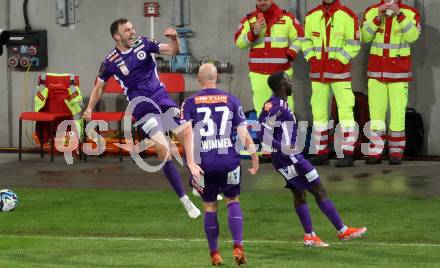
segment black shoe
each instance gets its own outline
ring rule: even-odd
[[[367,159],[366,157],[365,164],[368,165],[373,165],[380,164],[381,162],[381,158],[372,157],[368,157]]]
[[[392,156],[389,160],[389,165],[400,165],[402,164],[402,160],[399,158],[392,158]]]
[[[310,159],[310,163],[315,166],[320,166],[329,165],[330,163],[328,156],[329,155],[319,155],[321,156],[315,155]]]
[[[353,160],[353,156],[351,155],[344,155],[344,158],[340,159],[335,163],[335,167],[352,167],[354,165]]]

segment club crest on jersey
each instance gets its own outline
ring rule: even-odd
[[[146,57],[146,52],[142,50],[138,52],[137,53],[136,55],[139,60],[144,60]]]
[[[120,71],[126,76],[129,74],[129,71],[126,65],[124,64],[123,64],[119,66]]]

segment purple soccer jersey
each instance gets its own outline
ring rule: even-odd
[[[124,93],[130,102],[137,97],[148,97],[152,101],[143,101],[136,106],[133,112],[133,116],[138,120],[149,114],[149,118],[154,121],[149,121],[144,124],[143,131],[150,137],[156,130],[165,131],[171,130],[178,126],[178,118],[173,122],[170,123],[163,120],[169,117],[163,115],[161,116],[154,114],[166,113],[171,107],[172,117],[178,115],[178,109],[176,103],[169,97],[163,84],[159,79],[154,58],[151,54],[155,53],[159,53],[159,47],[160,43],[142,36],[137,38],[132,48],[125,52],[122,52],[116,48],[108,55],[101,66],[98,78],[103,81],[107,81],[112,76],[116,79],[124,90]]]
[[[181,115],[181,123],[191,121],[194,128],[195,142],[195,150],[200,152],[200,164],[205,171],[229,171],[236,168],[240,163],[240,157],[236,150],[235,145],[236,128],[245,122],[245,117],[240,102],[235,96],[218,89],[203,89],[198,93],[190,97],[182,104]]]
[[[296,142],[297,130],[297,126],[296,119],[293,113],[288,107],[287,102],[273,95],[265,104],[258,120],[262,127],[259,137],[264,146],[273,147],[272,156],[272,163],[275,168],[285,179],[287,184],[286,187],[294,187],[301,190],[309,189],[313,184],[319,182],[319,175],[314,167],[304,158],[302,154],[287,154],[283,153],[282,148],[294,147]]]
[[[235,147],[236,129],[240,124],[244,124],[245,118],[240,102],[235,96],[218,89],[204,89],[187,99],[182,106],[181,117],[181,124],[190,120],[194,128],[195,144],[195,159],[204,171],[204,190],[202,197],[205,202],[212,202],[216,200],[218,193],[223,192],[226,197],[234,197],[240,193],[240,157]]]
[[[98,78],[106,82],[111,76],[114,76],[124,90],[129,100],[131,100],[138,96],[145,96],[154,99],[158,96],[166,92],[164,87],[158,77],[155,60],[151,54],[154,53],[159,53],[159,42],[150,40],[146,37],[138,37],[135,42],[133,47],[126,52],[122,52],[116,48],[107,56],[101,67]]]

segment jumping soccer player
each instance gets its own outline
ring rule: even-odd
[[[158,53],[173,55],[178,54],[179,46],[175,29],[169,28],[163,34],[172,40],[170,44],[163,44],[143,36],[137,38],[133,24],[126,19],[122,18],[112,22],[110,29],[111,34],[117,46],[106,58],[101,67],[96,85],[93,89],[88,106],[82,117],[91,121],[93,109],[103,94],[106,82],[112,76],[119,82],[130,102],[139,97],[150,98],[161,110],[160,112],[152,103],[143,102],[135,106],[133,113],[134,118],[138,121],[148,115],[148,120],[142,125],[142,129],[146,136],[150,138],[155,142],[154,146],[160,161],[166,161],[162,170],[191,218],[196,218],[202,213],[194,205],[185,193],[180,176],[172,160],[169,143],[164,134],[167,129],[163,126],[173,120],[174,129],[182,130],[176,134],[180,142],[184,142],[187,164],[192,173],[197,173],[199,168],[193,161],[192,156],[187,147],[191,141],[191,125],[179,126],[178,109],[175,103],[168,95],[164,86],[160,81],[158,77],[155,60],[151,54]],[[174,119],[164,122],[162,114],[168,111],[174,112]]]
[[[365,233],[367,229],[364,227],[358,228],[348,227],[344,225],[334,205],[328,198],[325,190],[320,180],[319,175],[315,168],[305,159],[301,153],[295,152],[294,148],[296,140],[297,130],[296,120],[292,111],[288,108],[287,101],[287,96],[291,96],[292,92],[292,84],[290,78],[282,72],[278,72],[268,77],[268,84],[274,94],[265,104],[258,120],[262,126],[262,130],[259,135],[264,147],[272,147],[272,161],[274,168],[286,179],[286,188],[290,189],[294,196],[294,204],[296,212],[304,229],[304,245],[314,247],[328,247],[314,232],[310,215],[309,208],[306,202],[306,191],[310,192],[314,197],[320,209],[335,227],[337,231],[340,240],[349,240],[353,238],[359,237]]]
[[[219,234],[219,226],[217,216],[217,195],[222,192],[228,208],[228,222],[233,241],[233,255],[238,265],[245,264],[247,260],[242,247],[243,227],[242,213],[239,201],[241,175],[240,158],[235,145],[235,132],[252,156],[252,168],[247,171],[255,175],[259,168],[259,164],[253,142],[244,123],[245,119],[240,102],[236,97],[217,88],[217,70],[213,64],[204,64],[199,68],[198,79],[202,89],[196,94],[187,99],[182,106],[182,124],[191,120],[194,130],[195,160],[200,159],[200,163],[203,173],[197,174],[191,178],[191,184],[200,194],[203,200],[204,208],[204,227],[210,251],[212,265],[221,265],[223,261],[220,255],[217,243]]]

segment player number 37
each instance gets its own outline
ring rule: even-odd
[[[203,113],[204,117],[202,122],[206,125],[206,129],[201,127],[200,131],[200,135],[203,137],[209,137],[214,135],[215,133],[215,129],[214,125],[215,123],[211,118],[212,112],[210,108],[206,107],[199,107],[201,108],[197,108],[197,113]],[[222,117],[219,131],[218,135],[224,135],[226,131],[227,121],[228,121],[230,112],[227,106],[218,106],[220,107],[215,107],[215,112],[220,112],[222,113]]]

